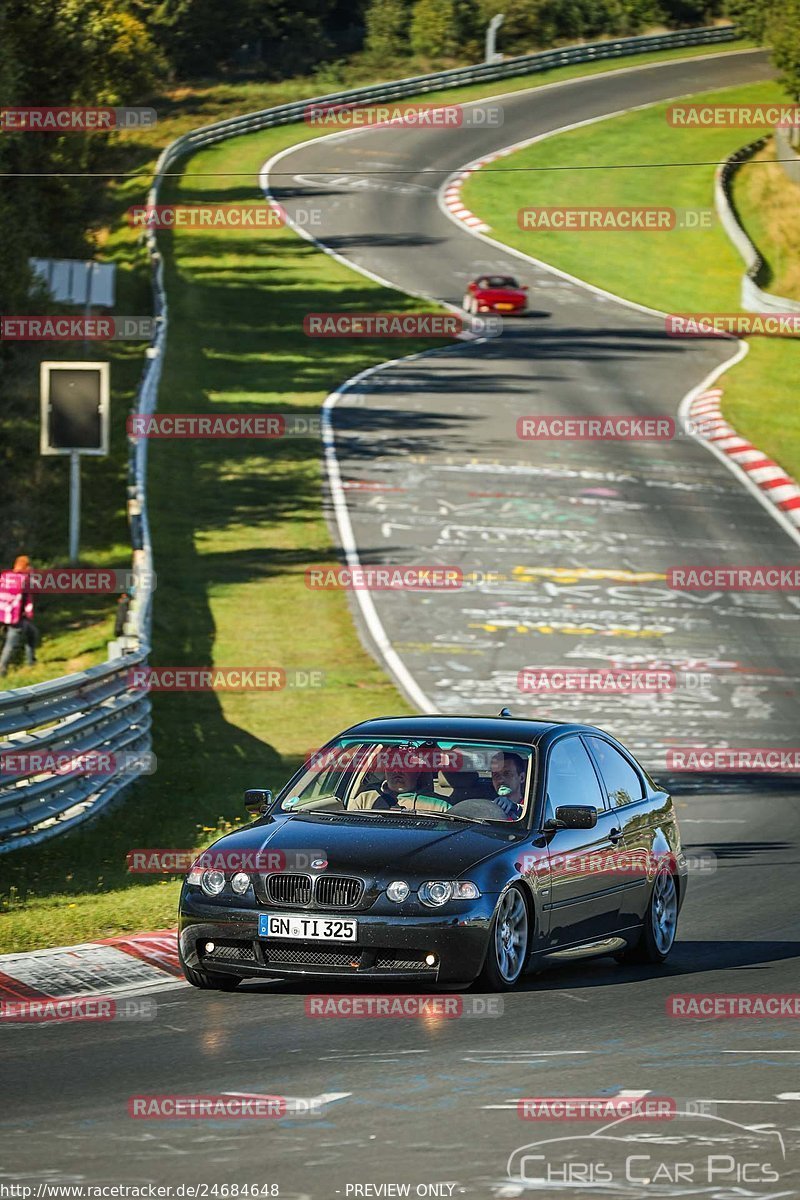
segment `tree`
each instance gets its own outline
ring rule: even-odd
[[[411,47],[415,54],[433,58],[452,57],[457,53],[459,46],[457,23],[456,0],[418,0],[412,11],[410,34]]]
[[[763,42],[766,24],[771,10],[775,5],[775,0],[727,0],[726,11],[730,19],[741,27],[745,34],[757,42]]]
[[[365,15],[365,49],[370,57],[378,63],[409,54],[409,34],[410,14],[408,0],[371,0]]]
[[[779,13],[773,10],[767,14],[765,30],[766,39],[772,48],[772,59],[779,72],[780,81],[789,93],[793,100],[800,103],[800,0],[783,0]]]
[[[473,59],[480,53],[481,39],[481,9],[473,0],[417,0],[412,11],[410,34],[411,47],[416,54],[436,59],[460,56]]]
[[[0,227],[8,233],[0,239],[0,313],[21,312],[30,278],[27,263],[30,253],[29,214],[18,202],[20,193],[19,180],[7,178],[0,189]],[[18,67],[8,38],[0,40],[0,106],[12,105],[16,99],[18,75]],[[0,175],[13,170],[13,146],[6,134],[0,134]],[[0,27],[7,28],[8,6],[6,0],[0,0]],[[7,351],[7,344],[0,343],[0,353]]]

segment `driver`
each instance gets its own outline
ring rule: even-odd
[[[492,784],[495,792],[494,801],[509,820],[517,820],[522,814],[524,781],[525,783],[526,765],[524,759],[518,754],[500,751],[491,758],[491,768]]]

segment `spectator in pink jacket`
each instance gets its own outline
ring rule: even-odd
[[[38,632],[33,622],[33,601],[29,586],[30,559],[25,554],[16,558],[11,572],[0,573],[0,623],[5,629],[5,639],[0,658],[0,676],[5,675],[10,661],[19,647],[24,646],[26,663],[31,666],[36,660],[35,651],[38,640]]]

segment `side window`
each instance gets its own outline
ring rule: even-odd
[[[555,815],[555,808],[562,805],[585,805],[593,807],[599,812],[604,811],[604,801],[599,782],[588,752],[577,736],[569,736],[558,741],[550,752],[547,771],[547,800],[545,806],[545,819]]]
[[[630,763],[609,743],[599,738],[588,737],[592,749],[597,761],[613,807],[619,807],[642,799],[644,792],[641,779]]]

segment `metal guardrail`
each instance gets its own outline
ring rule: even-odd
[[[167,171],[184,155],[226,139],[262,129],[303,120],[307,109],[312,106],[354,105],[391,100],[482,82],[487,82],[546,71],[565,66],[617,58],[645,52],[724,43],[736,40],[740,35],[735,25],[683,30],[670,33],[613,39],[509,58],[500,62],[452,69],[314,97],[231,118],[201,127],[177,139],[164,150],[158,161],[148,203],[156,203],[160,186]]]
[[[776,157],[781,166],[784,173],[790,181],[796,184],[800,184],[800,154],[793,144],[788,130],[777,126],[774,135],[775,139]],[[791,134],[796,134],[796,128]]]
[[[769,137],[762,137],[738,150],[717,168],[715,180],[715,206],[723,228],[743,259],[746,269],[741,281],[741,306],[746,311],[756,313],[800,313],[800,302],[765,291],[756,282],[765,265],[762,256],[738,220],[732,200],[732,180],[739,167],[767,144]]]
[[[127,767],[107,775],[60,776],[52,772],[10,778],[0,775],[0,852],[38,843],[99,813],[148,768],[145,760],[150,748],[150,703],[146,694],[128,687],[129,668],[146,661],[149,652],[153,570],[146,498],[147,439],[129,442],[128,509],[133,551],[134,588],[124,638],[111,646],[119,656],[101,666],[40,685],[0,693],[0,755],[13,752],[137,754],[142,756],[141,769]],[[573,64],[606,60],[650,51],[727,43],[739,37],[735,26],[721,26],[597,42],[506,59],[501,62],[454,69],[333,93],[238,116],[199,128],[173,141],[159,156],[147,203],[154,206],[167,173],[180,159],[208,145],[265,128],[302,121],[310,105],[352,105],[393,100],[466,85],[538,73]],[[166,343],[168,312],[162,260],[154,229],[147,229],[145,239],[153,270],[153,287],[157,334],[146,352],[145,368],[132,412],[145,415],[155,411]]]
[[[128,671],[147,659],[143,651],[39,685],[11,690],[0,697],[0,755],[4,768],[0,776],[0,851],[31,845],[71,827],[95,813],[149,768],[151,714],[148,694],[129,687]],[[68,762],[82,759],[96,766],[96,771],[71,775]]]

